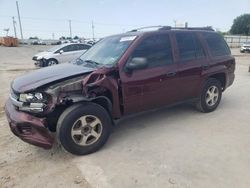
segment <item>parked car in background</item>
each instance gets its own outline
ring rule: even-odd
[[[111,132],[114,121],[127,115],[187,101],[195,104],[198,110],[206,113],[214,111],[220,103],[222,94],[234,81],[235,59],[232,55],[228,46],[223,37],[209,28],[181,28],[161,27],[157,30],[145,32],[137,30],[118,35],[107,37],[98,42],[85,53],[73,62],[34,71],[15,79],[11,85],[11,94],[5,106],[6,115],[12,132],[26,142],[48,149],[52,147],[55,138],[51,133],[55,131],[60,144],[69,152],[79,155],[89,154],[98,150],[105,144]],[[58,54],[63,47],[54,51]]]
[[[94,41],[89,41],[86,43],[93,46],[96,42]]]
[[[244,42],[241,46],[240,51],[242,53],[246,52],[250,52],[250,41],[245,43]]]
[[[46,45],[46,42],[42,40],[34,40],[30,43],[33,45]]]
[[[59,46],[56,46],[46,51],[42,52],[39,53],[33,56],[32,60],[36,61],[35,62],[35,65],[39,67],[43,67],[55,65],[61,63],[69,62],[77,58],[81,55],[87,50],[91,47],[91,45],[85,44],[76,44],[66,43],[68,44],[63,44]]]
[[[61,44],[71,43],[71,41],[69,40],[61,40]]]
[[[57,41],[55,41],[51,42],[51,45],[59,45],[63,43],[59,40]]]

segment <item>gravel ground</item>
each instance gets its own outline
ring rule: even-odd
[[[221,104],[216,111],[208,114],[198,113],[191,105],[181,105],[171,108],[152,111],[124,119],[117,124],[108,142],[102,150],[87,156],[77,157],[65,152],[57,145],[51,150],[44,150],[27,144],[21,141],[10,132],[3,111],[4,102],[8,96],[10,82],[17,76],[25,73],[34,69],[31,58],[33,54],[49,46],[28,46],[15,48],[0,47],[0,77],[1,81],[0,100],[0,180],[0,187],[99,187],[103,188],[108,187],[116,188],[139,187],[202,188],[218,188],[222,187],[233,188],[248,188],[250,184],[250,105],[248,97],[250,90],[250,73],[248,73],[248,67],[250,63],[250,54],[240,54],[238,49],[231,50],[236,58],[237,63],[235,83],[223,95]]]

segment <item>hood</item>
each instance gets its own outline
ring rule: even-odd
[[[50,55],[54,52],[43,51],[45,52],[40,52],[34,55],[34,57],[37,57],[37,59],[40,59],[44,57],[45,56]]]
[[[70,78],[94,71],[96,69],[92,68],[86,67],[69,63],[63,63],[65,64],[61,64],[54,66],[48,67],[33,71],[17,78],[13,81],[12,85],[12,89],[16,92],[21,93],[33,90],[37,88],[50,83],[56,81],[62,80],[66,78]]]

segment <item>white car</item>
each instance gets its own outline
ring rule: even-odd
[[[250,52],[250,41],[248,42],[247,42],[241,45],[240,53],[241,52],[242,53],[246,52]]]
[[[36,66],[43,67],[55,65],[61,63],[69,62],[79,57],[80,56],[91,47],[91,45],[85,44],[61,44],[63,45],[56,46],[46,51],[42,52],[39,53],[34,56],[33,56],[32,60],[36,61],[35,64]]]

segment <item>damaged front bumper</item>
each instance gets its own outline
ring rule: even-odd
[[[54,138],[46,127],[47,122],[45,118],[39,118],[31,115],[27,113],[16,110],[16,109],[9,98],[5,106],[5,111],[10,128],[13,133],[25,142],[29,143],[33,145],[41,147],[45,149],[50,149],[52,146],[54,142]]]
[[[37,67],[45,67],[47,62],[47,60],[45,59],[41,59],[37,60],[36,58],[33,58],[31,59],[35,61],[34,65]]]

